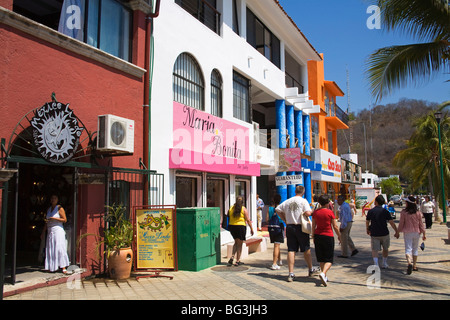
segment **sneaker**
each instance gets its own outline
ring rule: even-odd
[[[228,261],[227,266],[229,266],[229,267],[233,265],[233,258],[232,258]]]
[[[283,265],[282,260],[278,260],[277,263],[278,266],[282,266]]]
[[[293,282],[295,277],[295,275],[293,274],[289,274],[287,281],[288,282]]]
[[[279,270],[280,268],[281,267],[276,264],[273,265],[269,268],[272,270]]]
[[[382,269],[388,269],[389,267],[390,266],[386,263],[385,262],[382,266]]]
[[[326,287],[327,285],[328,279],[324,273],[320,273],[319,276],[321,280],[323,285]]]
[[[308,271],[308,276],[310,277],[320,272],[320,268],[318,267],[313,267],[312,269]]]

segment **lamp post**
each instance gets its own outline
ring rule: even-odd
[[[447,222],[446,217],[446,203],[444,185],[444,181],[443,164],[442,155],[441,136],[440,123],[443,115],[442,112],[437,111],[439,112],[434,113],[434,115],[438,125],[438,132],[439,146],[440,164],[440,168],[441,186],[442,208],[443,206],[443,222],[445,223]]]

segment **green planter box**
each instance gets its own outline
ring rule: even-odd
[[[220,251],[220,208],[213,207],[207,208],[181,208],[176,210],[177,218],[177,240],[178,270],[195,271],[199,271],[221,263]]]

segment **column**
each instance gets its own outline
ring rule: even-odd
[[[286,148],[286,109],[285,100],[275,100],[276,116],[276,128],[279,132],[278,136],[279,138],[278,144],[278,148]],[[281,197],[282,202],[287,199],[287,186],[277,186],[277,192]],[[284,172],[278,172],[276,176],[284,176],[287,174]]]
[[[310,116],[308,115],[303,115],[303,138],[305,146],[304,154],[308,156],[310,156],[310,141],[311,137],[310,126]]]
[[[302,154],[304,153],[303,144],[303,124],[302,111],[296,110],[294,111],[295,131],[295,135],[297,139],[298,145],[300,149]],[[304,186],[304,175],[302,171],[296,172],[297,175],[302,175],[302,184],[298,184]]]
[[[294,110],[294,106],[292,105],[287,105],[286,108],[286,123],[287,131],[290,137],[288,146],[285,147],[289,148],[294,148],[295,146],[295,125]],[[290,198],[294,196],[295,196],[295,190],[296,186],[294,185],[288,185],[287,188],[287,197]],[[290,172],[287,172],[287,175],[294,175],[297,173],[293,171]]]

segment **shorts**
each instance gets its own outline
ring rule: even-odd
[[[269,232],[270,242],[273,243],[284,243],[284,231],[283,231],[275,235],[273,235],[273,234]]]
[[[229,227],[228,228],[234,240],[235,239],[239,239],[243,241],[247,240],[246,239],[246,226],[240,225],[229,225]]]
[[[302,226],[300,225],[295,225],[291,224],[286,226],[286,232],[288,252],[298,252],[299,248],[301,252],[304,252],[310,249],[310,235],[306,233],[302,232]]]
[[[381,236],[371,237],[371,245],[372,251],[380,251],[382,246],[383,248],[383,250],[387,250],[390,246],[390,235],[388,234],[389,235]]]
[[[325,263],[326,262],[333,263],[334,251],[335,241],[334,237],[322,235],[319,235],[315,234],[314,237],[314,243],[317,262],[321,262]]]

